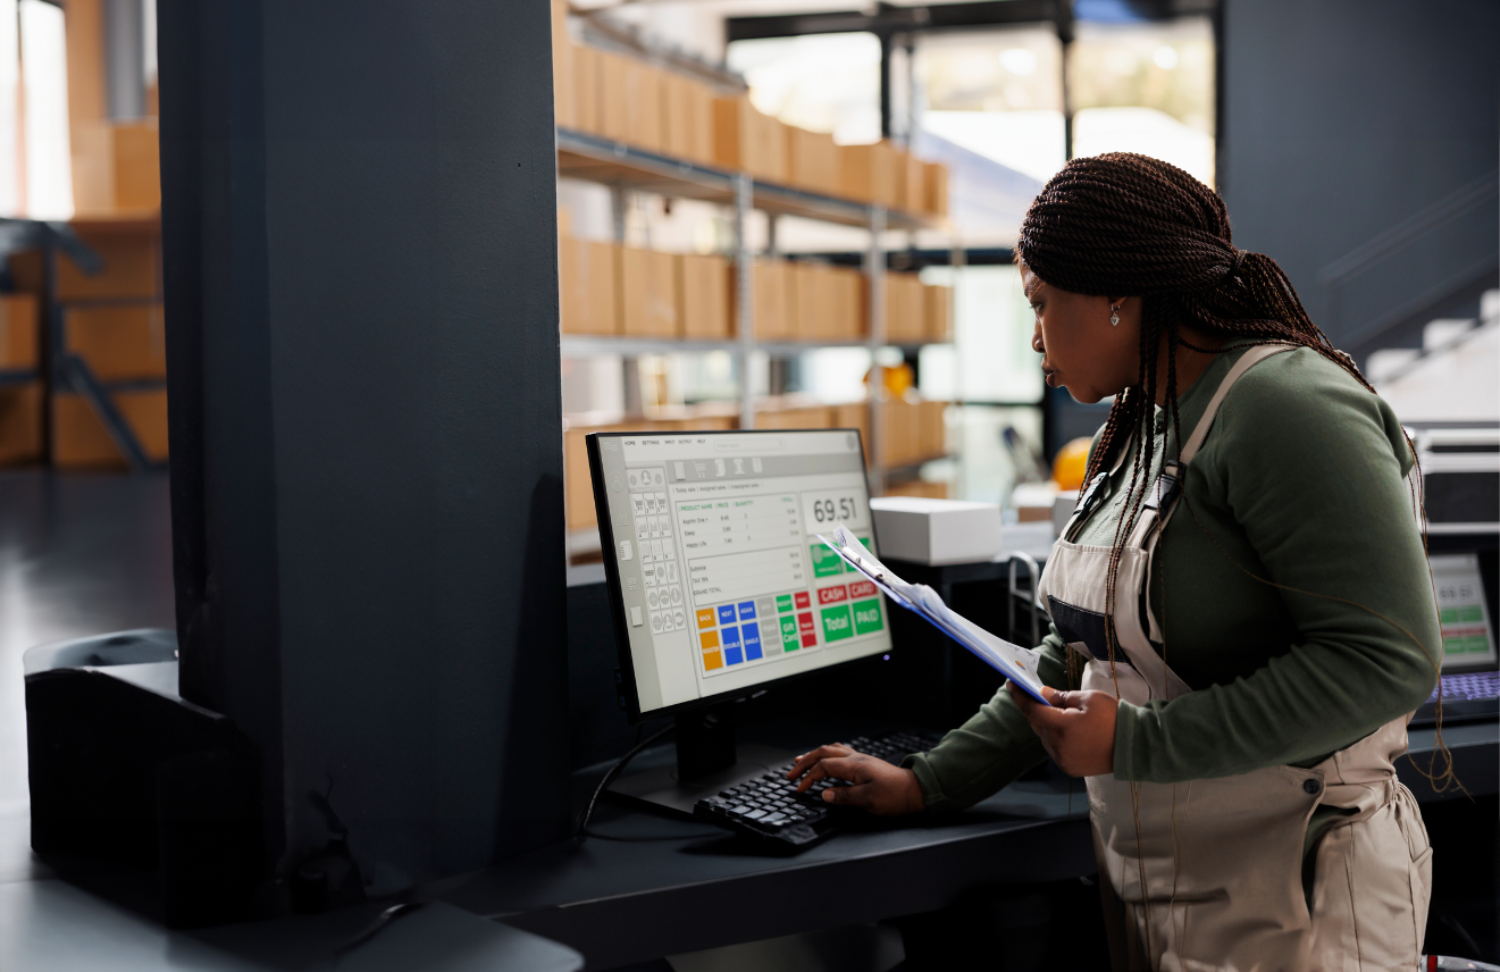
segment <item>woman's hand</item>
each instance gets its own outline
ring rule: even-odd
[[[1011,695],[1052,758],[1063,771],[1074,777],[1098,776],[1113,772],[1113,763],[1117,700],[1107,693],[1098,691],[1078,691],[1060,692],[1045,686],[1042,691],[1052,707],[1042,705],[1013,683],[1008,683]]]
[[[843,787],[829,787],[822,792],[823,801],[832,804],[857,807],[878,815],[895,815],[922,811],[924,804],[920,784],[912,771],[856,751],[842,744],[824,745],[799,757],[787,775],[788,780],[802,776],[797,792],[804,792],[813,784],[825,778],[845,780],[855,785]]]

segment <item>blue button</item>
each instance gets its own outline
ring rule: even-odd
[[[744,659],[740,641],[740,629],[735,627],[721,629],[720,634],[723,647],[725,664],[731,666],[742,663]]]
[[[754,660],[762,657],[761,641],[757,623],[751,622],[742,626],[745,655],[747,660]]]
[[[739,617],[741,621],[756,619],[756,608],[753,601],[742,602],[738,605]]]
[[[734,624],[736,620],[735,609],[734,605],[722,605],[717,608],[719,625]]]

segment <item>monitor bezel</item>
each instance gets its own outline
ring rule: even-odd
[[[864,448],[862,431],[858,428],[836,427],[804,429],[619,431],[589,433],[585,438],[610,605],[612,623],[619,662],[620,689],[625,705],[628,723],[633,724],[734,701],[773,688],[846,667],[879,659],[881,654],[868,654],[797,673],[783,675],[747,686],[642,712],[630,646],[629,631],[621,587],[613,522],[609,510],[599,445],[600,439],[647,435],[667,436],[685,434],[713,436],[774,434],[779,435],[802,432],[852,432],[858,437],[859,451],[867,498],[873,498],[870,488],[868,461]],[[880,546],[872,510],[870,521],[870,533],[878,557]],[[890,601],[881,594],[887,619],[887,633],[891,634]],[[895,651],[895,640],[894,636],[885,654]]]

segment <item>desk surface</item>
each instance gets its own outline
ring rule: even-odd
[[[601,969],[665,955],[934,910],[952,903],[960,894],[979,887],[1086,876],[1095,872],[1083,783],[1053,778],[1019,782],[964,813],[883,823],[874,819],[790,859],[756,855],[725,833],[702,823],[667,818],[611,803],[596,809],[594,831],[626,840],[587,839],[544,848],[494,867],[430,885],[423,894],[565,944],[585,954],[588,968]],[[1495,792],[1500,723],[1448,727],[1444,735],[1471,793]],[[605,768],[601,765],[576,774],[576,804],[580,807]],[[674,754],[670,745],[643,753],[639,767],[668,764]],[[1411,731],[1413,755],[1432,751],[1432,730]],[[1425,786],[1409,760],[1401,760],[1401,778],[1421,794]],[[786,746],[788,741],[761,734],[755,741]]]

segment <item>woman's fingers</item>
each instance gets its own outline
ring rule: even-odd
[[[794,779],[805,773],[822,759],[833,756],[846,756],[854,753],[851,748],[840,743],[836,743],[821,746],[805,754],[798,756],[792,768],[787,774],[787,779]]]
[[[803,777],[798,783],[797,792],[805,792],[813,784],[827,778],[855,781],[854,768],[862,758],[851,750],[845,749],[846,755],[832,755],[821,758]]]

